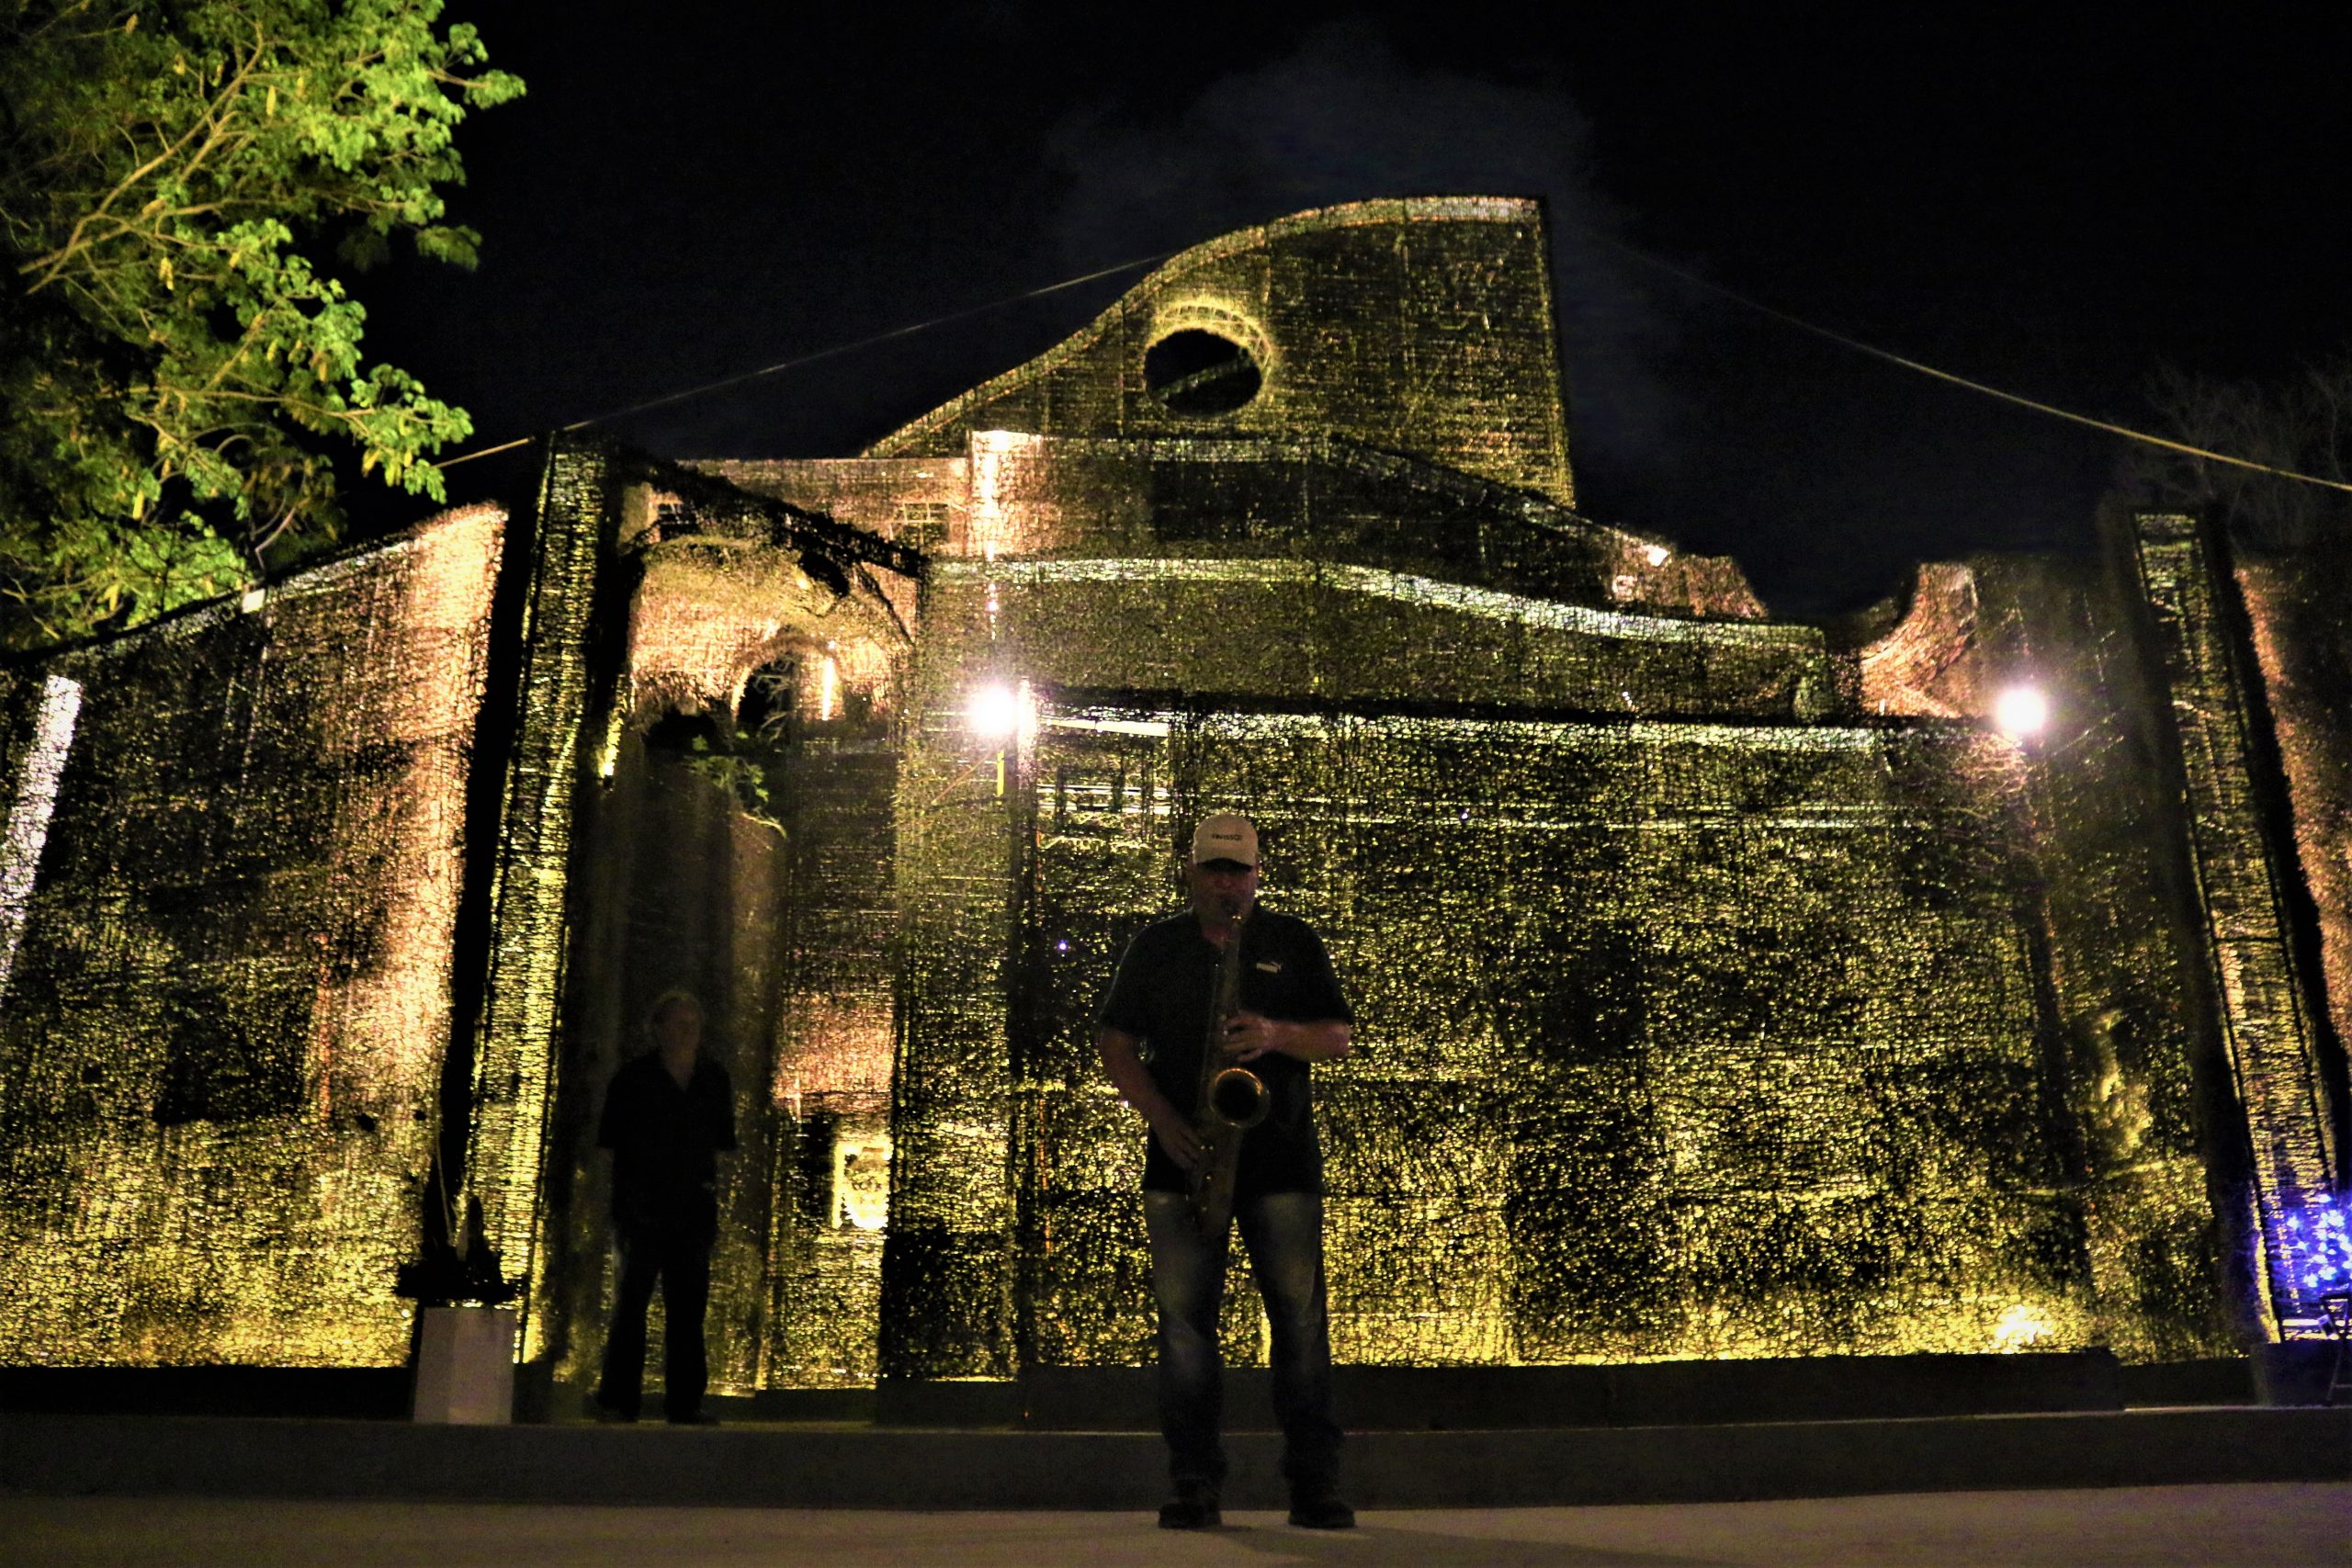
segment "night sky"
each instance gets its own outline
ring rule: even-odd
[[[1580,509],[1740,559],[1777,615],[1826,614],[1894,592],[1912,561],[1987,549],[2080,549],[2121,455],[2118,442],[1921,379],[1773,323],[1625,256],[1626,244],[1821,324],[2029,396],[2143,425],[2159,365],[2224,378],[2281,378],[2352,344],[2346,248],[2327,243],[2352,177],[2352,117],[2339,71],[2352,39],[2351,6],[1893,8],[1859,22],[1851,6],[1561,6],[1534,32],[1516,6],[976,6],[757,8],[686,3],[653,8],[457,6],[530,92],[460,132],[472,180],[452,206],[486,236],[475,275],[406,261],[354,282],[371,310],[368,347],[472,412],[484,446],[971,307],[1308,206],[1381,195],[1542,195],[1552,211]],[[842,456],[1074,331],[1142,274],[1135,271],[602,427],[666,457]],[[516,484],[511,461],[451,469],[453,501]],[[367,506],[368,522],[416,515],[407,501]]]

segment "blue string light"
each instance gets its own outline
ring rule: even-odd
[[[2346,1199],[2307,1198],[2279,1218],[2277,1254],[2281,1272],[2299,1315],[2316,1313],[2321,1297],[2352,1291],[2352,1215]]]

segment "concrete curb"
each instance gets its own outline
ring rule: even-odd
[[[809,1425],[688,1429],[572,1426],[455,1427],[364,1421],[0,1415],[0,1484],[13,1492],[56,1495],[166,1495],[891,1509],[1135,1509],[1158,1501],[1165,1459],[1157,1436],[1134,1432],[958,1431]],[[2352,1479],[2352,1408],[2218,1408],[1713,1426],[1364,1433],[1350,1438],[1347,1491],[1361,1507],[1488,1507],[1743,1500],[1965,1489],[2064,1488]],[[1281,1506],[1277,1437],[1246,1433],[1233,1438],[1229,1507]]]

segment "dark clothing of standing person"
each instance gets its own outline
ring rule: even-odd
[[[620,1258],[619,1284],[595,1402],[605,1417],[631,1422],[639,1415],[648,1309],[658,1281],[665,1313],[664,1413],[673,1424],[705,1424],[702,1404],[708,1379],[703,1326],[708,1294],[710,1256],[718,1235],[717,1155],[736,1148],[729,1078],[718,1063],[695,1054],[682,1081],[660,1046],[616,1070],[608,1088],[598,1134],[598,1146],[613,1151],[613,1215]]]
[[[1197,918],[1188,912],[1155,921],[1132,938],[1098,1013],[1097,1022],[1146,1041],[1150,1048],[1147,1069],[1158,1089],[1180,1108],[1191,1108],[1199,1091],[1221,949],[1204,937]],[[1311,927],[1297,918],[1261,908],[1245,923],[1241,995],[1243,1010],[1282,1021],[1352,1020],[1324,945]],[[1309,1063],[1272,1053],[1249,1064],[1271,1092],[1272,1111],[1242,1142],[1236,1190],[1238,1201],[1260,1192],[1284,1191],[1322,1194],[1322,1155],[1312,1112]],[[1148,1142],[1143,1185],[1146,1192],[1188,1193],[1186,1172],[1155,1136]]]
[[[1186,1179],[1202,1154],[1191,1122],[1204,1076],[1221,947],[1237,925],[1241,934],[1240,1011],[1216,1046],[1221,1061],[1245,1065],[1263,1081],[1272,1109],[1241,1140],[1233,1209],[1270,1320],[1274,1404],[1285,1436],[1283,1472],[1291,1491],[1294,1525],[1345,1529],[1354,1517],[1337,1494],[1340,1430],[1333,1415],[1327,1295],[1321,1248],[1322,1160],[1312,1111],[1309,1063],[1348,1055],[1353,1020],[1322,942],[1304,920],[1253,908],[1257,874],[1257,835],[1245,818],[1210,817],[1199,828],[1188,875],[1194,908],[1148,926],[1132,940],[1097,1015],[1097,1036],[1107,1073],[1150,1125],[1143,1193],[1159,1316],[1159,1394],[1175,1495],[1159,1514],[1163,1528],[1204,1528],[1220,1523],[1219,1494],[1227,1468],[1221,1439],[1222,1364],[1218,1328],[1227,1260],[1226,1236],[1202,1235]]]

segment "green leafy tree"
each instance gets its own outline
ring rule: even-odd
[[[356,445],[361,468],[410,493],[446,497],[432,454],[471,433],[470,420],[394,367],[362,360],[363,308],[321,264],[326,254],[363,268],[404,233],[424,256],[470,266],[480,236],[446,220],[440,187],[463,181],[452,135],[469,109],[507,102],[524,90],[513,75],[491,70],[472,27],[436,28],[442,0],[173,0],[139,6],[96,0],[0,0],[0,238],[11,279],[0,304],[0,641],[18,646],[141,620],[246,582],[268,558],[334,537],[340,525],[332,456],[342,439]]]

